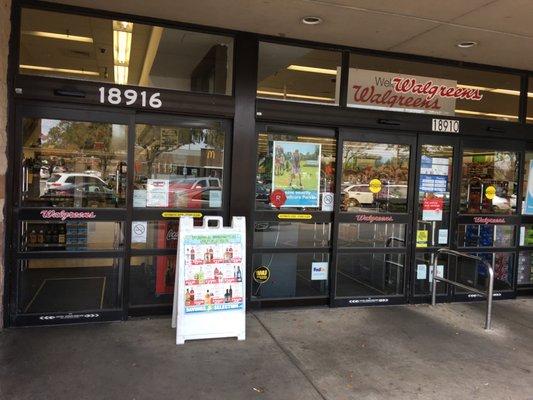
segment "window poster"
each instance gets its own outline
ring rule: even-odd
[[[272,191],[281,190],[285,193],[286,201],[281,207],[319,207],[321,149],[321,144],[296,142],[278,141],[273,141]]]
[[[146,207],[168,207],[169,199],[169,181],[165,179],[148,179],[146,187],[147,190],[146,195]]]
[[[225,310],[242,309],[244,296],[243,273],[241,266],[243,259],[241,244],[242,240],[241,235],[237,233],[232,234],[192,235],[186,236],[184,241],[185,251],[184,285],[185,313],[211,312]]]
[[[530,160],[529,165],[529,172],[527,176],[528,177],[527,186],[527,193],[525,203],[525,207],[524,214],[527,215],[533,215],[533,160]]]
[[[430,195],[423,198],[422,211],[422,219],[425,221],[442,221],[443,217],[444,199],[440,197]]]

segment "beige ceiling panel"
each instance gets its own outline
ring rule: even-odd
[[[533,37],[533,0],[499,0],[484,7],[478,9],[454,21],[459,24],[491,30],[505,32]]]
[[[435,57],[465,61],[523,69],[532,69],[533,63],[533,38],[523,38],[484,31],[446,26],[441,26],[389,50],[413,54],[423,54]],[[468,49],[457,48],[456,43],[466,40],[478,41],[479,45]]]
[[[441,21],[449,21],[472,11],[487,4],[491,3],[495,0],[447,0],[444,7],[442,0],[402,0],[398,1],[384,0],[305,0],[311,3],[329,4],[333,7],[343,8],[348,7],[365,9],[380,12],[411,16],[419,18],[426,18]]]
[[[293,38],[370,48],[384,49],[438,25],[427,21],[398,16],[370,13],[300,0],[270,0],[260,1],[238,0],[182,0],[178,3],[173,0],[159,0],[156,7],[154,2],[135,0],[130,1],[68,0],[63,2],[80,6],[155,17],[179,21],[208,25],[272,35],[283,35]],[[305,15],[319,15],[324,19],[325,23],[315,26],[303,25],[300,20]]]

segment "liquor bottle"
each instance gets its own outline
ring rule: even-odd
[[[229,259],[232,259],[233,257],[233,251],[232,247],[229,247],[228,251]]]
[[[228,299],[229,297],[229,302],[232,302],[233,298],[232,300],[232,295],[233,293],[231,285],[230,284],[229,290],[229,294]]]
[[[66,231],[65,226],[66,225],[63,224],[59,225],[58,234],[58,243],[60,246],[64,246],[66,243]]]
[[[187,289],[185,295],[185,304],[187,307],[190,303],[190,294],[189,289]]]
[[[228,303],[229,301],[229,291],[227,288],[226,291],[224,295],[224,303]]]
[[[170,259],[167,264],[167,268],[165,274],[165,284],[168,288],[168,286],[172,286],[174,285],[173,272],[173,267],[172,269]]]
[[[212,248],[209,248],[208,252],[209,256],[209,262],[212,262],[214,258],[214,253]]]
[[[191,248],[190,253],[190,257],[191,261],[194,261],[195,259],[195,253],[194,248]]]
[[[198,282],[199,284],[203,284],[205,279],[205,275],[203,271],[202,267],[200,267],[200,271],[198,273]]]
[[[234,268],[233,277],[236,282],[237,279],[237,275],[236,268],[234,265]]]
[[[46,226],[45,224],[44,236],[44,240],[45,244],[52,244],[52,226],[48,224]]]
[[[32,246],[33,245],[37,244],[38,239],[37,237],[37,233],[34,225],[29,235],[29,242]]]
[[[194,305],[195,295],[194,289],[191,289],[190,294],[190,299],[191,305]]]
[[[37,238],[38,244],[43,245],[45,241],[45,238],[44,229],[42,225],[39,230],[39,232]]]
[[[242,274],[240,268],[240,266],[237,267],[237,271],[236,278],[237,282],[242,282]]]

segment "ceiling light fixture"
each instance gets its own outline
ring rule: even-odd
[[[21,64],[18,68],[25,69],[36,70],[41,71],[52,72],[56,72],[72,74],[77,74],[94,76],[98,76],[100,72],[93,71],[70,69],[41,66],[31,65],[27,65]]]
[[[47,38],[56,39],[75,41],[89,43],[93,43],[93,39],[90,37],[81,36],[66,34],[55,33],[51,32],[37,31],[22,31],[21,33],[25,35],[29,35],[34,36]]]
[[[286,93],[269,91],[259,90],[258,89],[257,94],[262,95],[274,96],[281,97],[287,97],[294,98],[298,99],[323,101],[330,102],[334,102],[335,100],[334,98],[315,96],[305,95]]]
[[[478,45],[478,42],[474,41],[464,41],[456,44],[457,47],[462,48],[470,48],[474,47]]]
[[[308,72],[324,74],[333,75],[337,75],[337,70],[333,69],[329,69],[323,68],[304,66],[298,65],[291,65],[286,68],[289,70],[293,70],[297,71]]]
[[[131,52],[132,33],[133,29],[133,23],[124,21],[113,21],[113,37],[114,59],[114,79],[116,84],[127,84],[128,80],[129,64]]]
[[[302,23],[308,25],[317,25],[323,22],[322,18],[315,16],[305,16],[307,17],[303,17],[301,20]]]

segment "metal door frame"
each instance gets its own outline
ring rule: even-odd
[[[330,306],[334,307],[343,306],[360,306],[394,304],[402,304],[407,302],[408,297],[407,272],[411,257],[410,250],[408,244],[412,239],[412,212],[414,200],[414,188],[416,147],[417,139],[416,134],[397,131],[393,132],[365,129],[341,128],[337,148],[337,162],[333,235],[333,253],[330,271]],[[366,247],[356,248],[342,248],[338,247],[339,224],[343,222],[354,222],[357,215],[374,215],[370,213],[354,213],[342,212],[340,206],[343,159],[344,142],[359,142],[401,144],[410,146],[409,160],[407,213],[375,213],[380,216],[391,216],[394,222],[406,224],[405,238],[406,246],[401,248],[370,248]],[[340,297],[336,296],[339,252],[353,254],[370,253],[384,253],[405,254],[405,261],[403,277],[403,294],[378,296],[352,296]]]

